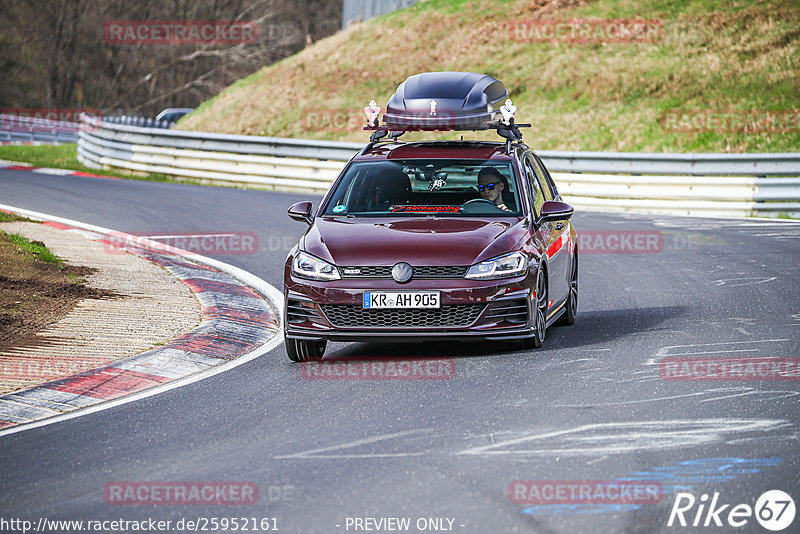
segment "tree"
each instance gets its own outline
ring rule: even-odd
[[[134,2],[122,0],[4,0],[0,16],[0,72],[5,83],[0,85],[0,108],[98,108],[107,113],[121,112],[153,115],[165,107],[195,107],[235,81],[302,49],[307,43],[332,34],[340,27],[342,0],[138,0]],[[260,30],[255,43],[152,44],[148,43],[123,44],[111,42],[103,29],[114,20],[150,24],[156,21],[253,21]]]

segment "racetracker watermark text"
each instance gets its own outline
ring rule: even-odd
[[[660,360],[660,372],[662,379],[674,381],[693,381],[700,380],[723,381],[795,381],[800,380],[800,358],[769,357],[765,358],[713,358],[669,357]]]
[[[301,116],[300,124],[303,131],[326,131],[347,132],[362,131],[366,125],[365,115],[358,110],[329,108],[304,109]],[[407,114],[403,117],[405,126],[411,130],[438,131],[447,131],[456,126],[456,117],[451,113],[446,111],[433,109],[428,109],[420,112]]]
[[[363,114],[348,110],[325,108],[305,110],[302,114],[300,123],[301,127],[304,131],[325,131],[348,132],[361,131],[366,123]]]
[[[664,236],[660,231],[630,230],[597,231],[587,230],[578,232],[577,241],[580,253],[611,254],[653,254],[662,252],[664,248]]]
[[[454,378],[456,373],[455,360],[448,358],[432,359],[376,360],[357,361],[353,360],[339,360],[312,362],[302,362],[300,366],[301,375],[304,379],[317,380],[448,380]]]
[[[800,132],[800,110],[728,109],[718,109],[684,110],[676,109],[668,111],[661,115],[660,122],[664,131],[672,133],[700,133],[704,132],[753,134],[762,133],[783,133]]]
[[[222,256],[220,255],[251,255],[257,252],[259,245],[258,234],[251,232],[236,232],[190,233],[178,233],[174,232],[139,234],[121,233],[113,232],[108,234],[104,244],[106,252],[113,254],[125,253],[125,248],[144,248],[167,254],[181,254],[186,251],[192,254]]]
[[[165,482],[143,481],[119,481],[107,483],[104,488],[104,499],[107,504],[114,505],[249,505],[259,502],[259,486],[254,482],[229,481],[225,482],[197,482],[171,481]],[[295,491],[294,486],[270,486],[265,496],[269,501],[286,500],[293,500]]]
[[[549,504],[646,504],[660,502],[663,497],[663,491],[661,485],[656,482],[634,481],[627,482],[617,481],[597,481],[575,480],[570,481],[534,480],[516,480],[509,485],[508,491],[511,502],[517,504],[532,504],[536,505]]]
[[[525,43],[544,42],[587,43],[616,42],[640,42],[653,43],[664,39],[664,23],[660,20],[626,19],[576,19],[535,19],[512,22],[509,27],[512,40]]]
[[[87,359],[83,360],[79,358],[68,360],[20,360],[10,357],[1,357],[0,362],[0,380],[27,381],[41,382],[56,379],[97,368],[99,364],[97,359]]]
[[[70,131],[74,126],[70,127],[57,124],[63,122],[78,124],[82,113],[93,116],[100,117],[100,110],[93,108],[1,108],[0,113],[0,130],[7,130],[50,131],[61,128]]]
[[[251,44],[258,42],[259,36],[259,24],[253,21],[178,20],[168,21],[124,20],[108,21],[104,26],[104,40],[111,44],[149,44],[164,45],[187,44],[222,44],[226,45]]]

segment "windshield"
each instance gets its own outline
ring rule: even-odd
[[[510,161],[435,159],[409,159],[353,163],[337,186],[323,212],[324,216],[377,217],[392,216],[491,216],[521,216],[521,205],[517,183]]]

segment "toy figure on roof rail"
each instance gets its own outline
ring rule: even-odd
[[[309,228],[287,256],[284,275],[286,355],[296,362],[323,358],[327,341],[421,341],[431,339],[494,340],[525,348],[541,347],[548,326],[575,322],[578,298],[578,259],[577,234],[571,220],[573,208],[563,202],[541,158],[521,141],[520,126],[514,120],[516,110],[503,84],[491,76],[473,73],[441,72],[410,76],[390,99],[381,122],[381,107],[373,100],[364,110],[368,130],[374,130],[370,142],[346,164],[315,211],[309,201],[293,204],[287,214]],[[407,131],[489,130],[494,128],[505,142],[466,140],[399,142],[398,137]]]
[[[513,104],[503,83],[489,75],[465,72],[432,72],[413,75],[400,85],[390,99],[383,117],[384,124],[380,126],[378,117],[380,109],[373,99],[364,110],[367,117],[366,130],[376,130],[369,139],[373,143],[387,136],[394,141],[406,131],[473,131],[496,129],[499,135],[510,140],[520,140],[522,136],[518,129],[531,124],[515,124],[514,115],[518,108]],[[503,105],[498,107],[503,100]]]
[[[371,100],[368,106],[364,108],[364,112],[367,118],[367,128],[378,128],[378,120],[381,110],[381,108],[377,105],[375,100]]]

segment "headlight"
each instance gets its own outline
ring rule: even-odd
[[[471,266],[465,277],[471,279],[496,279],[517,276],[523,274],[526,270],[528,266],[528,261],[526,256],[520,252],[513,252]]]
[[[292,273],[300,277],[316,280],[338,280],[341,278],[337,268],[333,265],[325,261],[304,252],[299,252],[295,257],[292,264]]]

